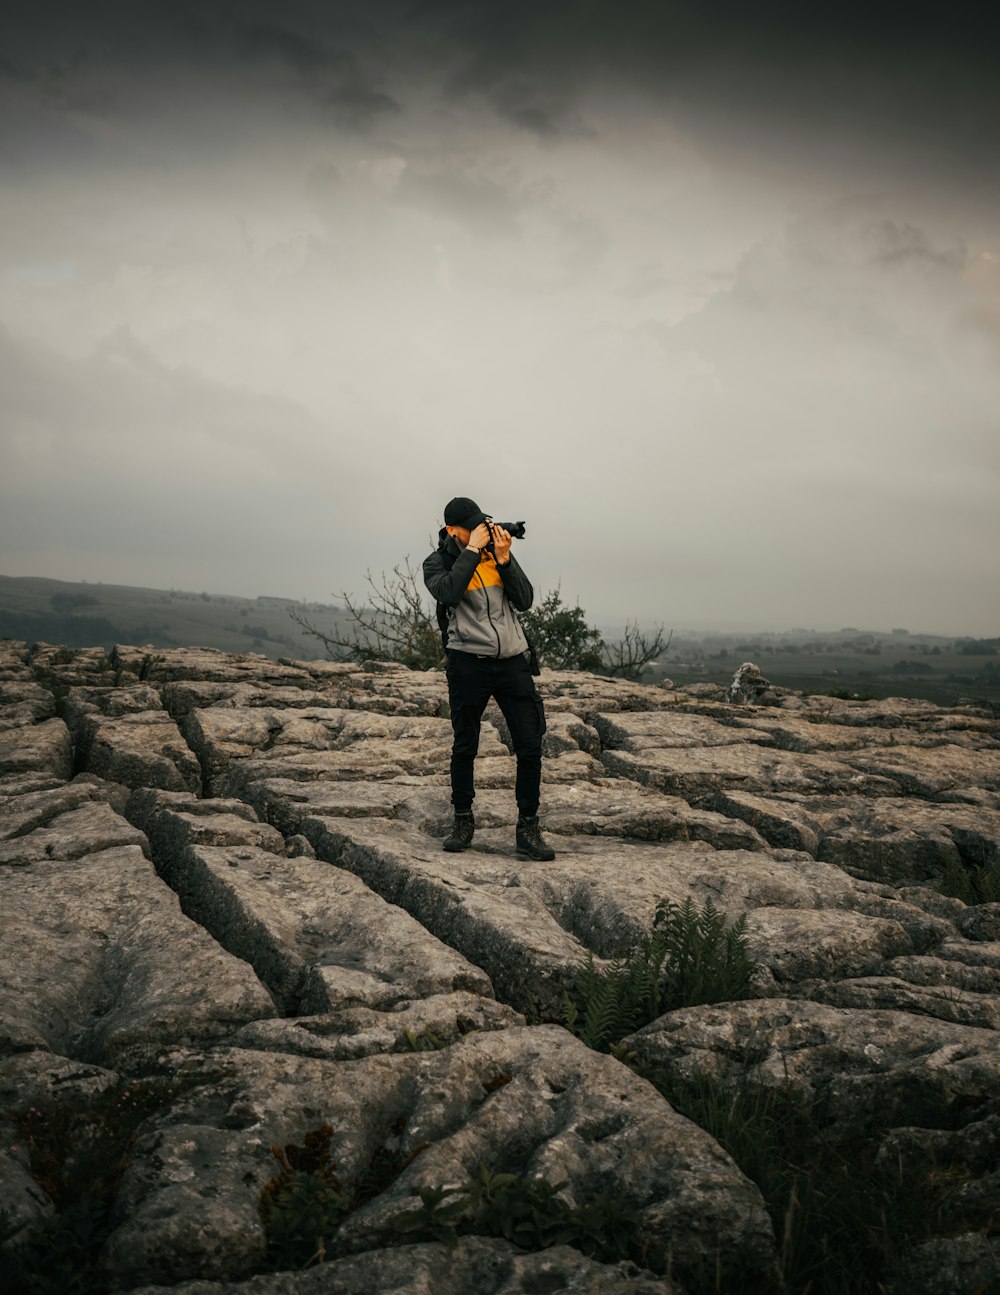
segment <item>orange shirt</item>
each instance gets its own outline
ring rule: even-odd
[[[493,555],[484,551],[481,555],[479,564],[468,586],[469,589],[493,586],[502,586],[503,582]]]

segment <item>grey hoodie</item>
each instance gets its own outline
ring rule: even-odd
[[[505,566],[498,566],[491,555],[460,548],[454,539],[442,530],[438,549],[424,560],[423,569],[425,585],[436,601],[447,609],[447,649],[503,659],[528,652],[528,644],[516,611],[527,611],[533,604],[533,588],[513,555]]]

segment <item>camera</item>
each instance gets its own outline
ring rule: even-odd
[[[525,535],[526,527],[524,521],[506,522],[496,522],[491,518],[487,518],[485,523],[491,534],[491,539],[485,546],[485,551],[495,555],[495,546],[493,536],[493,527],[497,526],[505,530],[514,538],[522,539]]]

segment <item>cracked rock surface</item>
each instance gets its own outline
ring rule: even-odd
[[[988,711],[893,699],[855,703],[767,689],[744,705],[715,688],[664,689],[572,672],[545,672],[539,682],[548,710],[541,820],[557,859],[542,865],[517,859],[510,736],[495,706],[484,717],[472,848],[455,856],[440,850],[451,816],[448,779],[451,733],[442,673],[123,644],[112,652],[0,641],[0,1210],[31,1229],[66,1208],[37,1120],[72,1143],[84,1118],[121,1121],[123,1142],[107,1152],[112,1194],[94,1270],[108,1291],[285,1294],[422,1291],[454,1295],[555,1291],[693,1295],[739,1279],[759,1293],[778,1289],[779,1248],[759,1191],[711,1136],[675,1110],[644,1073],[797,1094],[834,1140],[867,1138],[879,1161],[960,1175],[969,1207],[915,1247],[912,1272],[988,1274],[996,1252],[985,1203],[995,1199],[1000,1091],[1000,906],[942,894],[945,878],[983,876],[1000,859],[1000,724]],[[651,930],[657,901],[690,899],[746,921],[756,998],[672,1010],[625,1040],[627,1064],[588,1048],[558,1023],[581,962],[621,959]],[[487,1237],[416,1241],[399,1224],[423,1190],[465,1182],[480,1169],[545,1176],[573,1208],[610,1196],[636,1215],[630,1260],[598,1260],[562,1244],[533,1253]],[[294,1146],[328,1126],[336,1175],[353,1200],[327,1261],[305,1271],[271,1271],[261,1196],[279,1169],[271,1147]]]

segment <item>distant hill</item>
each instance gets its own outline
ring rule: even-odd
[[[950,706],[961,699],[1000,705],[1000,638],[950,637],[898,630],[872,631],[848,627],[831,633],[807,629],[743,632],[681,630],[673,635],[668,652],[643,675],[650,683],[666,677],[680,684],[700,682],[728,683],[742,660],[753,660],[773,683],[812,693],[850,697],[912,697]],[[286,655],[304,660],[325,659],[323,644],[303,632],[288,613],[297,608],[321,631],[346,633],[352,624],[348,611],[334,604],[304,603],[271,593],[252,598],[206,592],[66,581],[37,577],[0,577],[0,638],[60,644],[73,648],[99,646],[109,650],[117,643],[166,647],[207,647],[236,652],[255,651],[276,660]],[[622,627],[600,626],[610,642],[620,636]]]
[[[0,576],[0,636],[33,642],[42,641],[74,647],[101,646],[109,650],[115,643],[148,644],[158,647],[210,647],[230,651],[254,651],[275,659],[287,655],[308,661],[326,656],[322,643],[306,634],[292,619],[288,611],[294,608],[305,614],[316,627],[328,633],[346,629],[350,618],[342,608],[267,595],[254,599],[197,591],[163,589],[29,577]]]

